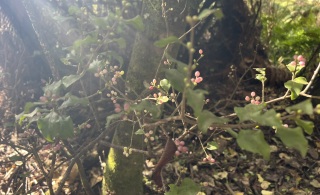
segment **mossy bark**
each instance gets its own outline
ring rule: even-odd
[[[145,28],[143,32],[137,33],[131,56],[130,62],[126,76],[128,87],[140,94],[145,90],[143,83],[143,81],[150,82],[156,77],[156,73],[159,67],[160,62],[163,55],[164,49],[160,48],[157,48],[152,44],[156,41],[166,37],[169,35],[181,36],[185,31],[186,27],[185,18],[189,11],[190,6],[187,0],[167,2],[166,9],[173,8],[173,11],[167,11],[166,14],[167,24],[165,23],[165,19],[162,12],[161,1],[157,0],[149,0],[144,2],[142,10],[142,15]],[[104,174],[103,190],[103,194],[107,194],[107,192],[113,192],[118,195],[123,195],[127,194],[134,195],[138,195],[143,194],[143,178],[142,174],[144,157],[140,154],[132,154],[127,157],[124,156],[122,151],[111,149],[109,153]],[[113,139],[113,144],[124,146],[128,146],[131,142],[132,138],[132,147],[141,149],[143,144],[143,137],[135,135],[131,136],[133,131],[138,130],[130,123],[123,123],[117,129]],[[178,46],[173,46],[168,51],[174,58],[178,51]],[[193,1],[192,5],[197,1]]]

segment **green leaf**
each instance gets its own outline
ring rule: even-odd
[[[141,102],[137,104],[133,104],[131,105],[131,109],[133,109],[140,112],[141,113],[145,112],[143,111],[145,110],[152,114],[152,117],[155,118],[159,118],[161,115],[161,110],[159,106],[152,102],[148,100],[142,100]]]
[[[43,118],[40,118],[37,123],[39,129],[44,137],[47,141],[52,142],[54,138],[66,139],[71,137],[74,135],[73,130],[73,123],[71,118],[69,117],[61,116],[57,113],[53,111],[52,111]]]
[[[126,47],[126,42],[124,38],[119,38],[114,40],[118,45],[120,50],[121,49],[125,49]]]
[[[76,106],[80,105],[82,106],[86,106],[90,103],[89,102],[88,98],[79,98],[76,96],[70,94],[66,94],[67,100],[64,101],[59,108],[60,109],[64,109],[68,107]]]
[[[175,184],[171,184],[169,185],[170,189],[169,192],[166,192],[165,195],[196,195],[201,189],[200,185],[196,184],[193,180],[189,178],[184,178],[186,179],[183,179],[180,186],[176,186]]]
[[[144,135],[145,133],[143,129],[139,129],[134,133],[137,135]]]
[[[301,128],[300,127],[292,128],[287,128],[282,126],[278,126],[280,127],[277,127],[276,134],[287,147],[290,147],[295,149],[299,151],[302,156],[305,157],[306,154],[308,149],[308,142],[305,137]]]
[[[252,104],[249,104],[244,107],[235,107],[234,110],[238,117],[239,117],[240,121],[241,122],[254,120],[252,119],[258,116],[258,117],[260,116],[263,108],[265,108],[265,105],[263,104],[256,105]]]
[[[251,152],[260,154],[262,155],[264,159],[269,160],[270,158],[270,147],[266,141],[265,141],[263,132],[260,130],[241,130],[238,134],[237,138],[237,142],[239,146],[243,149]]]
[[[144,26],[141,16],[137,15],[136,17],[126,20],[124,20],[125,23],[131,26],[137,30],[141,32],[142,31],[144,30]]]
[[[314,125],[315,124],[311,121],[308,121],[299,119],[295,119],[296,124],[303,128],[306,133],[310,135],[313,133]]]
[[[113,114],[108,116],[107,115],[105,128],[108,128],[111,122],[114,120],[121,119],[119,118],[123,117],[123,113],[115,113],[117,114]]]
[[[311,99],[308,99],[304,101],[294,105],[286,108],[285,110],[289,113],[293,111],[296,111],[300,110],[301,112],[301,114],[308,114],[309,116],[313,115],[313,108],[312,104]]]
[[[295,83],[304,84],[302,85],[307,85],[308,83],[305,77],[298,77],[293,80]]]
[[[46,95],[48,93],[51,94],[60,94],[61,90],[64,88],[61,80],[57,81],[56,81],[50,84],[51,85],[46,85],[43,89]]]
[[[282,124],[281,118],[277,117],[277,114],[274,109],[266,110],[268,111],[264,112],[261,110],[266,106],[263,104],[257,105],[251,104],[249,104],[244,107],[235,107],[234,109],[240,120],[240,122],[249,121],[254,121],[260,124],[260,125],[271,126],[281,126]]]
[[[187,102],[187,103],[193,110],[196,117],[199,115],[202,110],[205,103],[205,94],[208,94],[208,92],[204,90],[199,89],[193,90],[189,88],[188,88],[186,92]]]
[[[289,81],[287,81],[284,85],[285,87],[291,91],[291,100],[292,100],[296,99],[299,95],[303,86],[303,84],[297,83],[291,80]]]
[[[175,69],[168,69],[165,71],[165,75],[166,77],[170,82],[173,88],[179,91],[179,92],[183,92],[183,91],[185,87],[185,83],[184,78],[185,78],[184,74],[183,74],[177,70]]]
[[[160,82],[160,86],[164,91],[168,92],[171,86],[170,82],[166,79],[162,79]]]
[[[217,142],[213,141],[212,141],[208,143],[207,144],[206,149],[209,150],[214,150],[218,149],[218,145]]]
[[[81,47],[87,47],[92,44],[97,43],[98,41],[97,37],[94,37],[90,35],[86,36],[85,38],[76,40],[73,44],[73,49],[75,49],[75,50],[80,48]]]
[[[157,104],[161,104],[167,102],[168,102],[169,98],[166,96],[161,96],[157,98]]]
[[[84,74],[81,74],[77,75],[72,75],[64,76],[62,79],[62,84],[63,84],[65,88],[67,88],[73,84],[80,79],[83,75]]]
[[[165,47],[169,44],[175,43],[176,42],[180,40],[175,36],[170,36],[168,37],[167,37],[163,39],[157,41],[153,44],[157,47],[161,47],[159,48]]]
[[[228,120],[224,118],[221,118],[216,116],[211,112],[207,110],[203,110],[199,115],[197,120],[198,122],[198,126],[200,130],[204,133],[206,133],[208,129],[211,125],[215,123],[218,124],[223,124],[227,122],[228,122]]]

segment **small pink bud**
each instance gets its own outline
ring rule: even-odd
[[[114,106],[116,107],[114,108],[120,108],[121,107],[120,104],[116,103]]]
[[[118,108],[115,108],[115,112],[117,113],[121,112],[121,108],[120,107],[116,107]]]
[[[41,102],[47,102],[48,100],[49,99],[45,96],[41,96],[40,99]]]
[[[149,90],[153,90],[155,88],[153,86],[149,86]]]
[[[183,147],[182,146],[178,146],[177,150],[178,148],[178,151],[182,151]]]
[[[200,76],[200,72],[198,71],[196,71],[195,74],[196,77],[199,77]]]
[[[251,96],[253,97],[257,94],[255,92],[251,92]]]
[[[186,153],[188,152],[188,148],[185,146],[183,146],[181,150],[181,152]]]
[[[155,84],[156,84],[156,79],[153,79],[152,83]]]
[[[180,154],[179,150],[178,152],[177,150],[175,153],[176,156],[179,156]]]
[[[177,146],[180,145],[180,141],[178,139],[174,139],[176,140],[174,141]]]
[[[90,124],[86,124],[86,128],[89,128],[87,129],[91,128],[91,125]]]
[[[246,101],[250,101],[250,97],[248,96],[246,96],[245,99]]]
[[[203,54],[203,50],[201,49],[199,49],[199,54],[202,55]]]
[[[250,102],[252,103],[250,104],[255,104],[255,100],[252,99]]]
[[[123,108],[124,106],[124,111],[128,111],[130,108],[130,104],[126,102],[125,104],[124,102]]]
[[[294,55],[293,58],[295,60],[297,60],[298,56],[299,55]]]
[[[179,145],[182,146],[186,145],[185,144],[185,142],[184,141],[180,141]]]

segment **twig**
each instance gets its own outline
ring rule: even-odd
[[[85,191],[87,195],[94,195],[94,193],[91,188],[90,184],[86,176],[86,174],[82,163],[78,157],[75,161],[75,162],[77,165],[80,177],[81,182]],[[63,142],[66,147],[67,151],[68,151],[69,155],[74,156],[74,152],[72,147],[71,144],[66,140],[61,141]]]

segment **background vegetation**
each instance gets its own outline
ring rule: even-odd
[[[12,0],[0,1],[1,35],[1,89],[0,93],[1,115],[1,194],[128,194],[259,194],[318,194],[320,186],[318,175],[319,144],[318,135],[319,94],[320,6],[319,1],[280,1],[198,0],[159,1],[147,0],[128,1],[104,0],[63,1],[59,0],[37,2]]]

